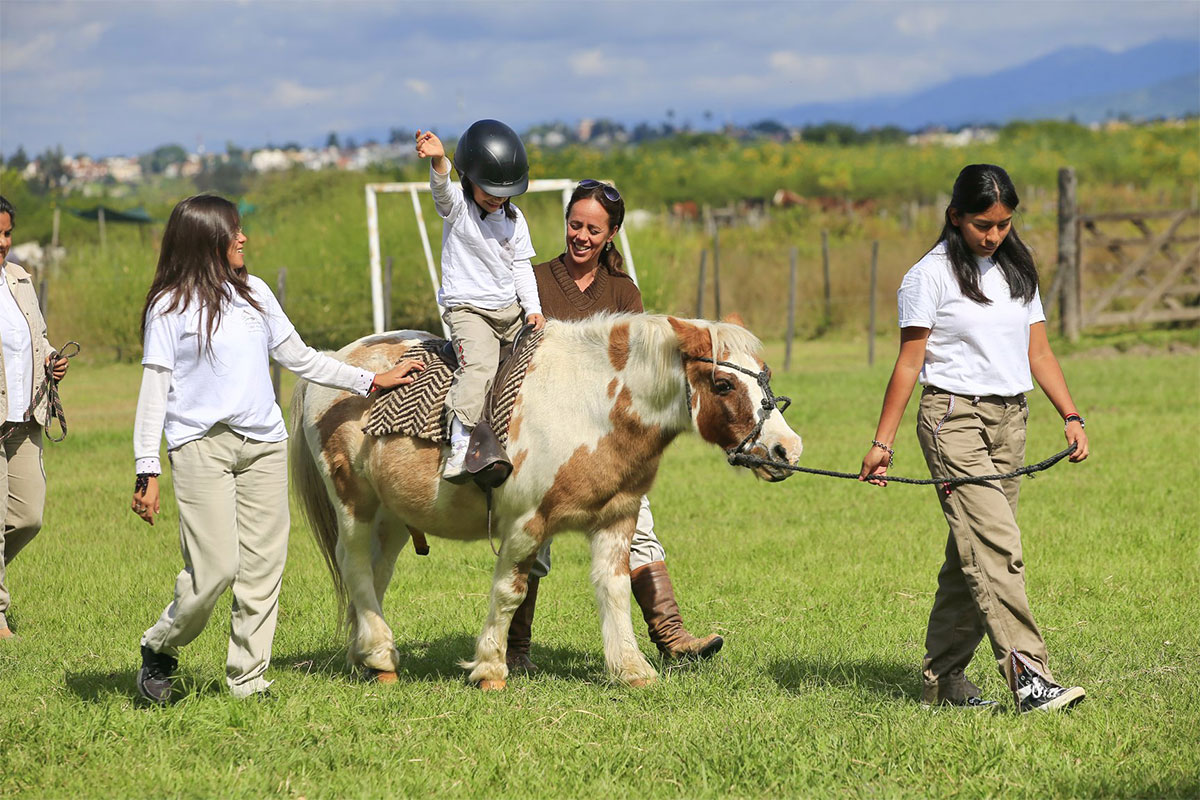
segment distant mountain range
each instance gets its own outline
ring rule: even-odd
[[[1127,115],[1135,119],[1200,113],[1200,41],[1165,39],[1117,53],[1094,47],[1068,47],[1027,63],[987,75],[956,78],[915,93],[841,102],[807,104],[740,115],[739,122],[747,123],[770,118],[788,125],[804,125],[835,121],[861,128],[896,125],[909,130],[938,125],[953,128],[974,124],[1003,123],[1020,119],[1072,118],[1085,123]]]

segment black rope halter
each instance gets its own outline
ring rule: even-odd
[[[738,459],[745,457],[758,459],[765,464],[776,464],[752,455],[751,451],[761,433],[763,427],[773,410],[778,409],[781,415],[791,404],[791,398],[784,396],[777,396],[772,392],[769,382],[769,370],[764,363],[764,369],[756,372],[731,362],[703,357],[685,356],[684,360],[696,361],[713,364],[714,368],[718,366],[748,375],[755,379],[763,395],[757,413],[757,422],[749,434],[736,446],[725,450],[730,463],[734,465],[740,465]],[[685,399],[690,415],[692,388],[685,371]],[[777,462],[782,465],[787,462]]]

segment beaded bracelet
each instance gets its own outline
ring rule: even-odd
[[[152,477],[157,477],[157,473],[140,473],[136,475],[134,494],[143,493],[148,490],[149,479]]]
[[[1081,428],[1086,428],[1085,419],[1077,413],[1070,413],[1064,417],[1064,429],[1070,422],[1075,421],[1079,422]]]
[[[885,444],[876,440],[872,440],[872,445],[881,449],[887,452],[889,456],[888,466],[891,467],[894,460],[894,450]]]

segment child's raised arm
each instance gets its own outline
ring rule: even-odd
[[[415,135],[416,143],[416,152],[420,158],[432,157],[432,168],[440,174],[447,174],[449,170],[449,165],[445,156],[444,147],[439,138],[432,132],[418,129]]]

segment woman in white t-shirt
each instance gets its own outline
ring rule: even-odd
[[[179,514],[184,569],[176,576],[174,599],[141,640],[142,666],[136,681],[140,694],[155,705],[169,703],[179,650],[203,630],[220,595],[229,587],[234,592],[226,680],[234,696],[266,695],[269,682],[263,676],[269,664],[290,523],[287,492],[286,431],[268,371],[270,358],[310,381],[363,395],[413,381],[407,375],[421,363],[407,359],[385,373],[373,374],[321,354],[304,344],[266,284],[245,270],[243,248],[246,242],[236,207],[224,198],[203,194],[179,202],[165,228],[156,272],[143,309],[144,367],[135,423],[134,447],[137,478],[131,508],[151,526],[159,509],[160,440],[165,432]]]
[[[1009,175],[998,166],[982,164],[965,167],[956,180],[938,244],[907,272],[898,293],[900,346],[871,448],[863,460],[860,479],[885,486],[897,430],[916,381],[924,385],[916,431],[933,477],[952,477],[1008,473],[1023,463],[1028,410],[1025,395],[1036,381],[1064,420],[1066,440],[1077,447],[1069,459],[1076,463],[1088,457],[1088,440],[1059,365],[1048,343],[1033,257],[1011,224],[1019,199]],[[992,704],[963,673],[985,633],[989,637],[998,666],[1013,692],[1018,711],[1067,709],[1083,699],[1084,689],[1057,685],[1049,672],[1045,645],[1027,604],[1019,528],[1015,519],[1020,478],[939,489],[939,496],[950,530],[927,631],[923,675],[923,703],[985,707]]]

